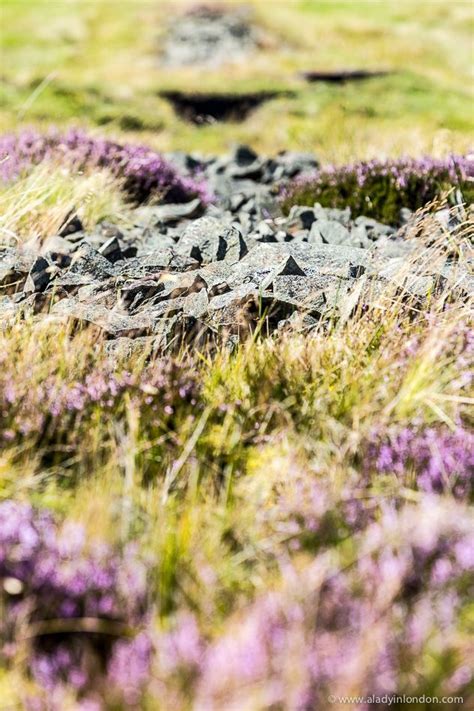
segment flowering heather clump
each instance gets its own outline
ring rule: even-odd
[[[319,550],[323,547],[331,546],[350,535],[365,528],[373,518],[373,511],[376,502],[374,498],[363,497],[364,491],[362,484],[359,490],[356,482],[347,476],[347,481],[341,490],[332,493],[325,479],[310,472],[289,471],[289,477],[279,484],[274,504],[270,507],[263,507],[258,510],[256,517],[257,523],[263,526],[266,534],[274,533],[282,540],[287,542],[290,550]]]
[[[217,638],[206,654],[197,688],[198,711],[279,708],[304,711],[325,707],[328,695],[419,694],[427,692],[462,695],[470,683],[468,657],[458,625],[473,568],[474,532],[471,520],[462,510],[427,496],[419,507],[407,507],[400,514],[388,513],[366,530],[355,542],[356,562],[338,568],[324,554],[302,571],[286,567],[286,580],[282,590],[265,593]],[[363,703],[354,707],[361,711],[370,707]]]
[[[350,206],[353,216],[366,215],[388,224],[399,224],[401,207],[415,211],[454,187],[460,190],[464,201],[468,203],[474,202],[474,161],[471,156],[453,156],[443,159],[424,158],[420,159],[403,158],[396,160],[375,160],[343,166],[329,166],[318,171],[312,176],[297,180],[284,191],[282,198],[283,210],[288,211],[292,205],[313,205],[316,201],[324,207],[343,208]]]
[[[144,634],[133,636],[147,621],[147,596],[145,568],[131,549],[125,549],[121,554],[103,543],[86,541],[84,529],[78,525],[68,525],[60,529],[47,512],[35,510],[27,504],[7,500],[0,504],[0,573],[2,606],[6,613],[2,617],[1,653],[4,663],[8,663],[27,650],[28,666],[35,681],[46,690],[57,693],[65,684],[79,693],[87,693],[102,683],[104,675],[108,672],[118,691],[130,691],[126,674],[123,679],[117,672],[120,665],[118,660],[126,644],[129,668],[135,671],[135,695],[145,679],[151,651]]]
[[[94,413],[113,413],[116,420],[124,415],[125,400],[140,414],[144,434],[171,428],[197,406],[199,386],[191,370],[170,359],[154,362],[141,372],[115,371],[104,366],[85,373],[81,377],[68,382],[61,372],[41,378],[34,371],[21,380],[13,376],[7,361],[0,379],[0,440],[13,443],[27,440],[31,443],[45,447],[59,443],[79,444],[81,439],[78,433],[91,424]],[[3,359],[0,355],[0,366]]]
[[[432,493],[451,492],[457,497],[465,497],[471,493],[474,475],[474,433],[462,427],[452,431],[447,428],[430,428],[418,429],[410,427],[405,427],[374,434],[373,439],[369,444],[364,459],[364,466],[368,475],[374,471],[384,474],[393,474],[409,484],[412,480],[421,491]]]
[[[66,161],[79,171],[95,167],[108,169],[115,176],[122,180],[125,190],[132,200],[139,203],[151,197],[156,197],[172,202],[183,202],[197,196],[206,202],[210,199],[204,185],[192,179],[179,176],[174,168],[159,154],[144,145],[121,144],[108,140],[89,136],[82,130],[72,129],[64,134],[52,129],[47,133],[41,133],[32,129],[26,129],[17,135],[11,134],[0,136],[0,180],[10,181],[22,174],[25,170],[46,160]]]

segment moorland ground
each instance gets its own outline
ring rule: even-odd
[[[7,265],[9,250],[37,250],[78,212],[87,237],[104,218],[129,231],[137,214],[120,174],[95,165],[80,170],[57,157],[37,163],[1,185],[0,313],[6,313],[24,288],[34,307],[4,319],[0,332],[0,548],[1,605],[0,708],[82,709],[197,709],[201,711],[315,710],[348,707],[337,696],[391,693],[445,697],[445,708],[466,708],[472,691],[469,658],[472,579],[472,478],[474,451],[472,428],[472,215],[456,180],[448,197],[413,218],[409,256],[384,284],[375,280],[344,316],[331,312],[307,331],[268,336],[263,309],[249,338],[237,345],[184,343],[176,352],[113,351],[108,333],[57,316],[47,302],[36,310],[23,269]],[[332,2],[249,0],[257,24],[266,31],[266,43],[249,61],[217,68],[162,68],[157,57],[168,24],[184,2],[60,2],[7,0],[2,7],[2,131],[83,125],[93,135],[150,145],[153,149],[223,154],[242,141],[271,156],[282,150],[311,151],[324,163],[400,156],[465,154],[472,143],[472,5],[461,2]],[[177,118],[158,90],[202,91],[288,89],[294,93],[267,103],[242,122],[195,126]],[[394,74],[339,86],[305,83],[296,73],[318,67],[392,69]],[[435,708],[425,700],[393,708]],[[390,224],[398,248],[406,237]],[[360,702],[354,708],[383,708]]]

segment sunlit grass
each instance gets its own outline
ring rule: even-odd
[[[23,177],[11,183],[0,185],[0,243],[7,244],[29,243],[33,245],[52,235],[57,234],[61,227],[75,216],[79,217],[85,229],[92,229],[99,221],[108,219],[120,223],[126,219],[129,210],[119,182],[105,170],[97,170],[79,174],[68,168],[46,162],[34,168]]]

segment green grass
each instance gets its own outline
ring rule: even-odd
[[[288,148],[316,151],[324,160],[340,161],[386,154],[461,151],[468,149],[472,133],[472,9],[470,2],[422,3],[415,9],[411,2],[280,2],[252,1],[256,20],[268,37],[267,46],[247,63],[212,70],[197,68],[174,70],[160,68],[158,60],[159,43],[171,14],[179,12],[181,3],[122,2],[118,5],[102,0],[59,4],[38,0],[7,0],[3,4],[2,52],[5,84],[0,109],[0,117],[5,129],[20,123],[81,122],[115,134],[129,133],[164,149],[191,149],[208,152],[225,150],[239,140],[269,153]],[[289,87],[296,96],[278,99],[261,108],[243,124],[217,125],[198,129],[179,120],[157,93],[164,88],[236,91]],[[297,71],[310,68],[336,69],[341,67],[394,69],[393,75],[343,87],[310,86],[297,78]]]

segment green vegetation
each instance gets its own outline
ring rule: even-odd
[[[189,68],[179,70],[160,67],[158,58],[160,42],[173,12],[180,12],[181,3],[122,2],[119,9],[107,0],[55,4],[44,0],[5,0],[2,9],[2,47],[4,84],[0,117],[4,128],[14,127],[18,122],[40,124],[77,122],[102,128],[114,135],[141,133],[139,138],[160,149],[193,149],[205,152],[221,152],[236,142],[246,142],[269,154],[284,149],[314,150],[325,161],[340,163],[380,155],[421,154],[440,155],[467,150],[472,138],[472,83],[470,79],[472,8],[469,2],[423,3],[414,10],[412,2],[270,2],[258,0],[249,3],[254,9],[256,22],[265,31],[266,45],[247,63],[211,69]],[[296,96],[280,98],[263,106],[243,124],[217,124],[197,129],[176,118],[171,108],[157,96],[161,89],[176,89],[195,91],[241,91],[289,87]],[[299,71],[310,69],[362,68],[394,70],[392,75],[343,86],[307,85],[296,76]]]
[[[385,224],[397,225],[400,221],[402,207],[415,212],[431,203],[439,202],[447,197],[454,203],[459,200],[469,205],[474,201],[473,170],[470,160],[457,156],[451,156],[443,160],[434,160],[427,158],[418,160],[404,159],[383,162],[376,160],[336,168],[332,166],[318,171],[314,176],[295,181],[283,193],[282,206],[287,214],[293,205],[313,205],[318,202],[323,206],[342,209],[349,207],[353,216],[366,216],[374,218]]]
[[[108,171],[97,170],[81,176],[64,166],[42,164],[32,169],[26,176],[10,184],[0,184],[0,233],[2,243],[41,240],[57,233],[63,225],[77,215],[86,229],[91,229],[102,220],[110,220],[120,224],[127,219],[130,207],[125,202],[125,197],[120,188],[120,182],[112,178]]]

